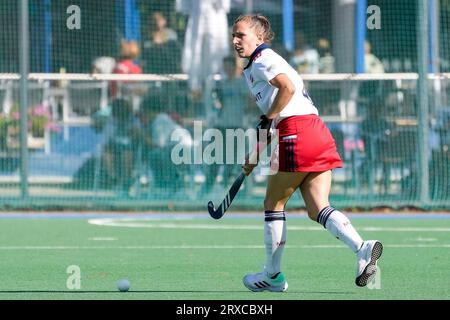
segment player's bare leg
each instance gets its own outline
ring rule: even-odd
[[[322,172],[311,173],[305,178],[300,187],[301,193],[305,202],[309,217],[313,220],[323,225],[333,236],[342,241],[352,249],[357,255],[357,270],[355,283],[359,286],[365,286],[375,274],[377,261],[381,255],[382,251],[382,244],[375,240],[363,241],[359,234],[354,228],[348,218],[342,213],[330,206],[329,201],[329,195],[331,187],[332,175],[331,170]]]
[[[266,290],[278,292],[286,291],[288,285],[284,275],[281,271],[281,261],[286,239],[286,228],[284,207],[291,196],[307,175],[307,173],[295,172],[279,172],[274,175],[269,176],[264,204],[265,210],[265,215],[264,236],[266,251],[266,261],[264,269],[262,272],[246,275],[243,280],[245,286],[252,291],[262,291]]]

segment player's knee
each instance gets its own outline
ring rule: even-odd
[[[273,202],[269,199],[265,198],[264,201],[264,209],[267,210],[272,210],[272,207],[271,209]]]
[[[317,221],[317,218],[318,212],[317,212],[314,210],[308,209],[310,210],[307,210],[308,217],[312,220],[315,221]]]
[[[279,201],[274,200],[269,198],[265,198],[264,202],[264,206],[265,210],[279,211],[283,211],[284,210],[284,206],[285,204]]]

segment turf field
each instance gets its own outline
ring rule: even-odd
[[[370,289],[355,287],[354,280],[356,261],[353,253],[320,226],[301,215],[288,215],[288,237],[283,264],[289,285],[286,293],[251,293],[243,286],[241,280],[245,273],[259,271],[264,261],[264,253],[262,229],[263,223],[260,215],[228,213],[223,219],[216,221],[203,214],[140,214],[2,214],[0,216],[0,299],[97,299],[232,300],[293,299],[297,300],[358,299],[450,299],[450,215],[431,214],[417,215],[351,215],[352,222],[365,239],[378,239],[384,243],[384,252],[379,264],[381,271],[380,276]],[[69,289],[72,278],[68,272],[68,266],[78,266],[80,271],[80,289]],[[125,294],[117,291],[116,280],[127,277],[131,283],[131,290]]]

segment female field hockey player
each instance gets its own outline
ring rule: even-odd
[[[281,261],[286,239],[285,205],[295,190],[300,189],[310,219],[318,222],[334,236],[346,244],[357,255],[357,270],[355,283],[359,286],[365,286],[376,272],[376,264],[382,253],[382,244],[375,240],[363,241],[346,216],[328,204],[332,178],[332,169],[343,166],[334,141],[328,129],[318,116],[318,111],[311,100],[298,73],[279,55],[267,46],[274,36],[267,18],[260,15],[244,15],[237,18],[233,26],[232,40],[234,48],[240,57],[250,59],[244,70],[244,74],[250,90],[255,97],[257,104],[263,113],[258,127],[264,129],[271,127],[278,130],[279,149],[278,154],[279,167],[277,173],[269,176],[264,204],[265,214],[264,237],[266,249],[266,262],[262,272],[246,275],[243,280],[245,286],[252,291],[262,291],[267,290],[277,292],[285,291],[288,287],[285,276],[281,271]],[[243,166],[244,174],[249,175],[257,164],[245,164]]]

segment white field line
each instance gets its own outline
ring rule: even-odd
[[[0,251],[37,250],[35,251],[44,250],[162,250],[166,249],[175,250],[208,250],[215,249],[213,250],[224,249],[264,249],[265,245],[171,245],[165,246],[0,246]],[[343,245],[286,245],[286,248],[291,249],[347,249],[347,247]],[[433,245],[419,244],[412,245],[394,244],[389,245],[383,245],[387,248],[450,248],[450,244]]]
[[[439,240],[436,238],[426,238],[418,237],[420,238],[413,239],[413,241],[424,242],[434,242]]]
[[[114,241],[118,240],[117,238],[113,237],[91,237],[93,238],[88,238],[88,240],[95,241]]]
[[[145,219],[140,220],[136,219],[115,219],[105,218],[103,219],[89,219],[88,223],[95,225],[105,226],[120,227],[143,228],[177,229],[199,229],[222,230],[262,230],[263,226],[262,225],[242,225],[212,224],[202,224],[198,223],[194,224],[188,223],[184,224],[165,222],[153,223],[158,220],[150,220],[151,224]],[[450,232],[450,228],[438,227],[358,227],[358,230],[370,232]],[[325,229],[320,226],[287,226],[288,230],[301,231],[320,231]]]

